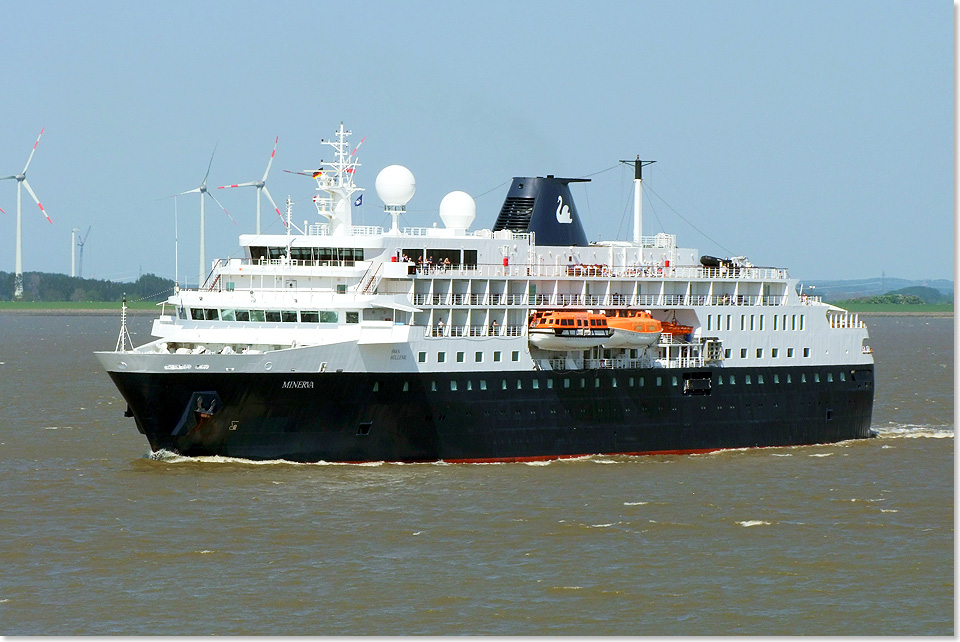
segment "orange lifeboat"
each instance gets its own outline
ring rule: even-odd
[[[531,317],[528,324],[529,342],[536,347],[544,350],[557,351],[582,350],[602,345],[613,335],[604,315],[582,311],[566,311],[544,310],[535,312]]]
[[[649,311],[629,310],[615,310],[607,313],[607,323],[613,330],[612,338],[603,344],[605,348],[633,348],[650,346],[657,342],[662,330],[661,322],[653,318]]]
[[[665,321],[661,322],[662,332],[670,334],[676,337],[691,334],[694,327],[677,323],[675,319],[672,321]]]

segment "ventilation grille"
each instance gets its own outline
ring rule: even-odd
[[[528,230],[535,202],[535,198],[509,197],[505,200],[493,230],[495,231],[506,229],[517,231],[524,231]]]

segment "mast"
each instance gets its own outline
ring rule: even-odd
[[[331,234],[335,235],[348,234],[352,225],[352,194],[363,189],[354,185],[354,175],[360,164],[353,158],[363,141],[349,154],[347,137],[353,133],[346,130],[341,121],[336,141],[320,141],[333,147],[336,153],[336,161],[324,164],[329,169],[322,169],[314,176],[318,183],[317,191],[327,192],[328,197],[317,196],[314,198],[319,214],[330,220]]]
[[[620,162],[626,164],[632,164],[634,167],[634,233],[633,241],[637,244],[642,244],[642,167],[657,162],[655,161],[642,161],[638,155],[634,161],[622,160]]]

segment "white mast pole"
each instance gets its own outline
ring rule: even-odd
[[[620,160],[621,163],[634,165],[634,228],[633,239],[634,243],[642,246],[642,166],[654,163],[657,161],[642,161],[638,155],[634,161]]]
[[[23,294],[22,255],[21,204],[21,181],[17,182],[17,204],[16,237],[15,282],[15,290],[14,295],[17,300],[21,299]]]

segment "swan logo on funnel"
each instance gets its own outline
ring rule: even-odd
[[[572,222],[572,215],[569,206],[563,203],[563,199],[562,195],[558,195],[558,204],[556,212],[556,217],[558,222],[568,224]]]

